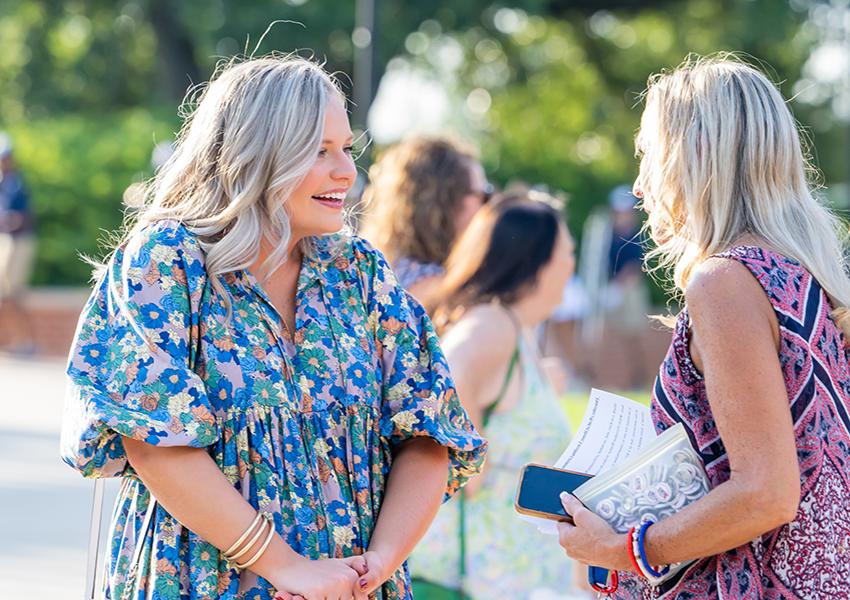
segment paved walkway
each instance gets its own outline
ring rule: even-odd
[[[45,598],[56,600],[79,600],[83,597],[92,485],[63,463],[58,456],[59,437],[64,386],[62,361],[23,361],[0,356],[0,489],[0,579],[0,598],[22,600]]]

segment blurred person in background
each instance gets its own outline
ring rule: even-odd
[[[22,302],[22,297],[26,290],[34,263],[36,246],[34,214],[30,205],[30,197],[14,160],[12,141],[6,133],[0,133],[0,315],[3,325],[2,348],[17,354],[29,354],[35,351],[32,321]]]
[[[356,175],[345,97],[330,76],[314,63],[295,57],[271,57],[229,62],[208,85],[182,131],[173,156],[156,173],[132,226],[98,273],[94,291],[81,316],[68,367],[69,384],[62,438],[62,458],[88,477],[124,477],[113,515],[104,593],[108,598],[253,598],[359,599],[375,593],[386,600],[411,598],[405,560],[441,504],[480,469],[486,446],[460,405],[433,327],[423,309],[400,287],[380,253],[346,231],[342,205]]]
[[[636,207],[637,199],[628,186],[617,186],[609,196],[611,227],[611,237],[608,250],[608,268],[610,305],[613,312],[625,309],[635,314],[624,315],[624,329],[637,329],[646,321],[646,310],[638,311],[646,308],[648,303],[643,268],[644,250],[641,241],[641,224]]]
[[[660,269],[671,269],[675,289],[686,302],[677,317],[670,347],[654,386],[651,413],[659,433],[681,422],[707,470],[711,491],[684,509],[657,522],[646,520],[637,535],[617,533],[567,493],[563,501],[576,526],[560,523],[561,544],[569,556],[584,563],[623,571],[615,598],[802,600],[850,597],[850,354],[850,282],[844,246],[847,227],[820,202],[807,178],[809,170],[795,120],[777,87],[764,74],[730,54],[707,58],[691,57],[679,68],[651,78],[636,144],[641,160],[633,192],[642,200]],[[671,564],[694,561],[659,586],[650,578]]]
[[[617,186],[610,192],[607,207],[594,211],[584,224],[581,254],[580,273],[590,300],[587,314],[580,327],[580,344],[583,348],[588,376],[598,385],[620,389],[634,389],[646,386],[657,365],[645,364],[645,350],[651,305],[647,277],[643,271],[644,249],[640,221],[636,207],[636,199],[627,186]]]
[[[515,513],[514,503],[518,474],[525,463],[553,464],[570,440],[570,428],[562,406],[540,363],[534,330],[551,315],[561,301],[562,292],[574,269],[573,241],[558,211],[545,202],[531,199],[528,190],[499,194],[477,213],[449,256],[434,315],[462,402],[477,428],[489,441],[488,461],[483,475],[470,483],[465,492],[442,507],[432,526],[411,557],[411,572],[425,591],[432,584],[461,591],[470,598],[482,600],[542,597],[538,594],[565,593],[573,581],[571,564],[551,555],[544,544],[535,544],[532,536],[543,536]]]
[[[614,188],[609,195],[610,219],[610,237],[607,256],[607,271],[608,283],[604,293],[603,303],[609,332],[612,337],[609,350],[617,348],[627,351],[621,362],[624,373],[623,387],[633,389],[647,384],[642,360],[644,343],[643,339],[649,323],[650,299],[647,278],[643,270],[644,248],[642,243],[641,224],[636,206],[637,200],[629,187],[624,185]]]
[[[428,308],[433,302],[445,270],[444,264],[456,239],[465,229],[474,215],[488,201],[493,189],[487,181],[483,167],[472,150],[448,139],[424,137],[414,137],[388,148],[370,169],[370,183],[363,194],[365,214],[361,228],[362,235],[382,251],[391,264],[402,286]]]

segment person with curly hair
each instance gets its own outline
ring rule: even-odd
[[[474,215],[490,198],[493,188],[487,181],[483,168],[472,150],[446,138],[414,137],[388,148],[370,170],[370,184],[364,193],[365,215],[360,232],[383,252],[392,265],[401,284],[427,307],[431,305],[445,270],[445,262],[455,241],[468,225]]]

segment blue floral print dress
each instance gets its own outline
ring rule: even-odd
[[[409,257],[399,257],[393,264],[393,269],[400,284],[406,289],[408,289],[423,279],[439,277],[445,274],[445,268],[438,264],[421,262]]]
[[[303,259],[297,287],[294,340],[284,333],[280,316],[249,271],[236,271],[220,278],[224,294],[215,288],[207,274],[199,241],[185,226],[170,220],[148,225],[117,250],[81,315],[68,366],[69,387],[62,440],[62,458],[87,477],[124,477],[113,515],[105,597],[122,599],[126,586],[132,586],[131,597],[150,599],[271,599],[275,593],[270,583],[252,573],[229,570],[218,549],[181,525],[157,503],[148,529],[141,531],[151,495],[127,462],[120,435],[157,445],[206,448],[229,481],[256,508],[272,514],[276,530],[296,552],[312,559],[355,555],[366,551],[375,525],[395,449],[405,440],[426,435],[450,450],[446,499],[482,468],[486,443],[478,436],[458,400],[437,337],[423,309],[402,290],[383,257],[360,238],[338,235],[309,239],[312,249]],[[375,597],[389,599],[412,598],[406,564],[384,584]],[[127,574],[140,543],[140,568],[132,580]]]

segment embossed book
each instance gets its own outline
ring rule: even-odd
[[[648,407],[620,396],[594,389],[582,422],[571,443],[554,466],[560,468],[595,475],[592,479],[577,488],[574,493],[588,508],[608,522],[617,532],[626,533],[631,527],[639,525],[644,518],[650,518],[655,522],[674,513],[708,493],[709,483],[700,457],[692,447],[684,427],[679,423],[656,436],[652,425]],[[538,520],[540,529],[549,532],[555,529],[551,521]],[[675,565],[662,580],[670,577],[686,565]]]

